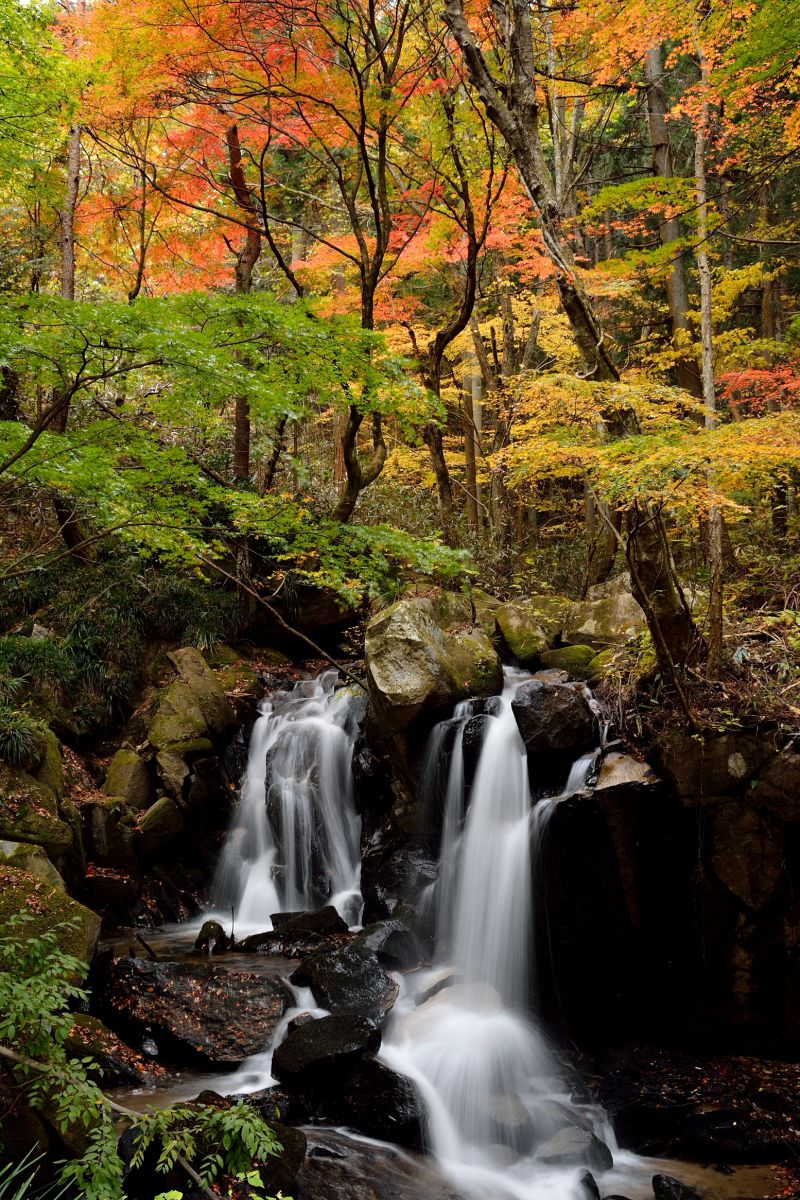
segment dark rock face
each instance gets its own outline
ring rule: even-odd
[[[630,1047],[617,1054],[603,1058],[598,1065],[600,1081],[597,1097],[612,1119],[617,1136],[622,1146],[644,1154],[702,1162],[795,1164],[797,1129],[800,1124],[800,1066],[793,1062],[737,1057],[700,1058],[696,1055],[643,1047]]]
[[[418,1150],[424,1147],[425,1114],[424,1107],[411,1081],[374,1059],[364,1058],[347,1075],[332,1113],[333,1119],[350,1126],[370,1137]]]
[[[302,1130],[277,1122],[270,1122],[271,1127],[282,1148],[279,1154],[266,1160],[260,1170],[269,1195],[290,1195],[296,1178],[304,1162],[307,1148],[306,1134]]]
[[[101,980],[95,997],[108,1024],[129,1035],[129,1039],[153,1038],[164,1056],[181,1062],[224,1067],[235,1065],[266,1047],[284,1011],[286,1000],[282,987],[274,981],[248,972],[226,970],[221,967],[128,959],[114,960]]]
[[[572,1166],[586,1166],[599,1171],[611,1169],[613,1165],[613,1158],[607,1146],[590,1131],[576,1127],[569,1127],[560,1131],[537,1151],[537,1158],[550,1165],[567,1167]]]
[[[353,945],[332,953],[317,954],[304,961],[291,977],[293,983],[311,988],[316,1001],[320,1006],[334,1013],[355,1013],[379,1022],[383,1021],[398,995],[398,985],[386,972],[373,952],[364,946]]]
[[[462,1194],[445,1179],[430,1159],[421,1159],[375,1146],[359,1146],[336,1131],[316,1130],[308,1134],[309,1150],[293,1192],[295,1200],[463,1200]]]
[[[355,940],[354,946],[373,952],[381,964],[391,970],[406,970],[418,967],[425,957],[423,949],[415,933],[401,920],[394,918],[365,927]]]
[[[275,1077],[291,1089],[325,1094],[362,1055],[375,1052],[379,1048],[381,1039],[378,1027],[365,1017],[352,1013],[332,1015],[293,1026],[274,1053],[272,1070]]]
[[[462,737],[462,744],[464,759],[465,785],[468,793],[474,778],[489,722],[495,719],[486,713],[481,713],[470,718],[465,724]]]
[[[655,1200],[701,1200],[699,1193],[672,1177],[658,1173],[652,1179]]]
[[[349,931],[347,924],[332,905],[328,905],[314,912],[288,912],[271,914],[273,929],[283,934],[298,936],[313,934],[325,935],[334,934],[345,934]]]
[[[597,720],[582,689],[568,684],[549,685],[533,679],[519,688],[512,702],[512,709],[519,729],[529,753],[538,754],[550,752],[570,753],[574,754],[595,744],[597,739]]]

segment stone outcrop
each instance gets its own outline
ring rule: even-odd
[[[73,844],[72,828],[60,817],[57,794],[49,786],[23,770],[0,761],[0,840],[29,843],[43,847],[51,859],[57,862],[69,852]]]
[[[512,709],[521,735],[530,754],[575,753],[596,744],[598,735],[597,717],[590,706],[585,688],[569,684],[547,684],[535,679],[519,687],[512,701]]]
[[[497,626],[510,653],[523,665],[529,665],[553,645],[562,627],[565,613],[570,602],[560,596],[540,595],[499,605],[495,613]]]
[[[374,618],[367,627],[365,638],[366,671],[371,702],[382,732],[392,734],[407,728],[420,714],[437,712],[468,696],[492,695],[502,689],[502,669],[499,657],[486,633],[478,627],[439,624],[460,612],[440,599],[416,598],[399,601]]]
[[[576,645],[586,645],[598,648],[622,643],[647,630],[646,620],[643,612],[631,593],[629,576],[624,574],[588,589],[586,600],[569,603],[564,610],[562,628],[563,641]]]

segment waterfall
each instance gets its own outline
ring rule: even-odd
[[[460,705],[447,783],[437,896],[436,978],[449,984],[430,996],[430,974],[403,993],[387,1029],[381,1054],[386,1063],[414,1080],[427,1107],[432,1150],[448,1174],[468,1193],[538,1200],[580,1200],[580,1168],[558,1169],[536,1160],[535,1150],[571,1121],[593,1124],[608,1138],[602,1116],[571,1109],[555,1054],[529,1015],[533,874],[542,834],[559,798],[532,802],[525,748],[510,704],[526,674],[508,669],[498,710],[487,718],[468,806],[465,799],[464,728],[474,709]],[[585,755],[573,766],[564,795],[584,787],[596,755]],[[429,742],[429,754],[439,753],[443,739],[435,728]]]
[[[230,828],[223,847],[212,888],[213,907],[222,915],[234,913],[237,931],[270,929],[270,914],[279,911],[310,910],[330,902],[350,924],[360,916],[360,820],[356,809],[351,764],[353,746],[358,730],[358,698],[348,689],[336,689],[337,672],[327,671],[315,680],[302,680],[289,692],[276,692],[263,702],[250,738],[246,772]]]

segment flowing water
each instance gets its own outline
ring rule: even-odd
[[[332,903],[351,925],[360,917],[360,820],[356,811],[351,764],[353,745],[358,732],[358,698],[349,689],[336,689],[337,672],[328,670],[317,679],[299,681],[291,692],[276,692],[263,702],[250,738],[246,773],[234,817],[224,845],[212,889],[214,909],[223,919],[233,913],[237,932],[270,930],[270,914],[280,911],[310,910]]]
[[[599,1111],[571,1109],[556,1057],[543,1034],[529,1017],[532,877],[541,835],[558,799],[532,802],[526,753],[510,704],[525,675],[509,669],[499,707],[485,719],[485,731],[467,804],[463,727],[473,712],[469,702],[457,710],[445,795],[445,805],[437,896],[437,979],[448,984],[431,997],[430,975],[403,993],[387,1030],[381,1055],[388,1064],[414,1080],[427,1106],[432,1150],[449,1176],[469,1193],[561,1200],[583,1197],[579,1171],[549,1167],[534,1157],[537,1149],[572,1119],[594,1127],[608,1142],[612,1135]],[[584,788],[596,755],[591,754],[573,764],[564,795]],[[437,768],[431,757],[440,755],[444,735],[439,727],[432,732],[424,774],[430,777]]]

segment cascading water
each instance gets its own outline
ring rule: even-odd
[[[413,991],[407,991],[396,1008],[381,1053],[386,1063],[414,1080],[426,1104],[433,1152],[450,1176],[467,1192],[542,1200],[575,1200],[583,1195],[579,1169],[556,1169],[535,1158],[536,1150],[565,1125],[566,1090],[559,1079],[558,1064],[543,1035],[528,1017],[531,910],[531,877],[542,832],[557,800],[544,800],[532,807],[526,753],[510,703],[526,676],[509,669],[496,715],[489,716],[467,808],[462,727],[473,711],[468,702],[455,713],[462,726],[455,733],[448,776],[437,897],[437,979],[447,985],[433,995],[429,976]],[[567,786],[570,793],[584,786],[595,756],[586,755],[573,766]],[[440,754],[442,742],[439,729],[432,732],[430,753]],[[592,1120],[592,1114],[573,1112],[577,1122]],[[607,1139],[611,1136],[601,1116],[595,1117]]]
[[[310,910],[330,902],[350,924],[360,916],[360,820],[356,810],[351,764],[353,746],[358,730],[358,699],[347,689],[336,689],[337,673],[329,670],[315,680],[300,681],[291,692],[275,692],[264,702],[250,738],[246,773],[231,826],[225,841],[212,888],[214,907],[222,915],[233,913],[238,930],[271,928],[270,915],[277,911]]]

